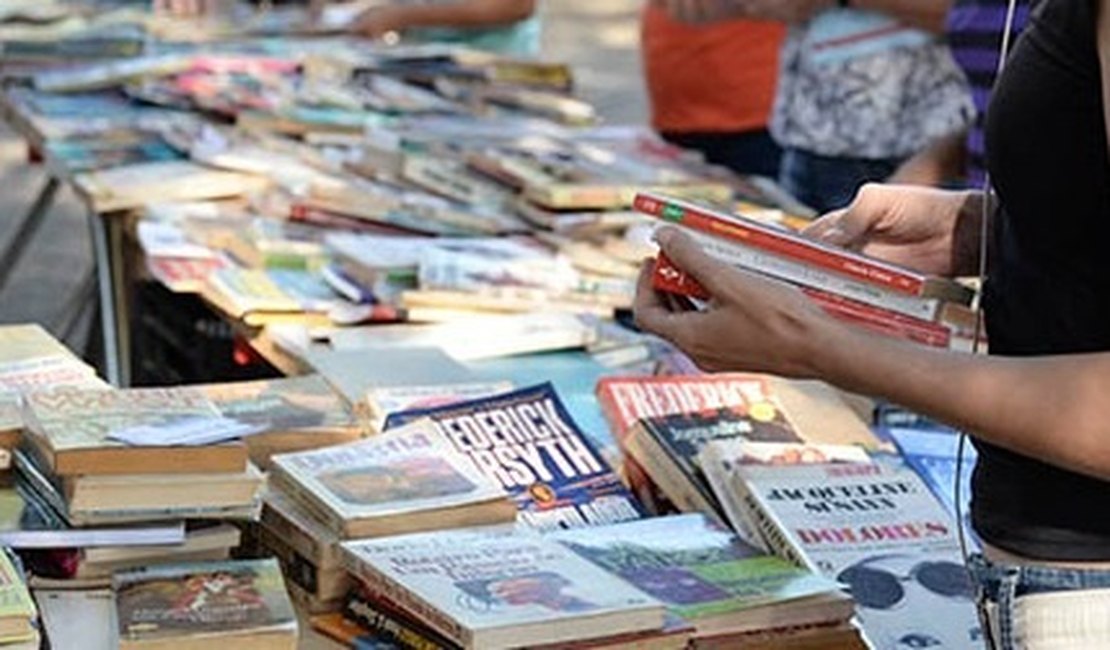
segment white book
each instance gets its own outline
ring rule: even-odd
[[[281,455],[273,457],[272,481],[341,536],[347,538],[389,535],[458,526],[487,524],[514,521],[517,509],[504,490],[487,477],[465,456],[458,452],[442,437],[430,420],[419,420],[407,426],[357,442],[306,452]]]
[[[432,543],[421,543],[406,536],[376,540],[361,540],[344,544],[349,569],[364,582],[369,591],[390,599],[437,631],[466,648],[496,649],[568,642],[663,628],[665,610],[662,604],[626,582],[573,553],[559,543],[532,535],[480,536],[468,531],[452,532],[432,536]]]
[[[779,466],[739,465],[733,473],[733,487],[738,491],[768,545],[781,555],[840,582],[853,597],[866,636],[875,648],[926,647],[941,649],[974,647],[982,644],[971,582],[963,563],[958,542],[956,524],[913,470],[876,464],[819,464],[787,467]]]

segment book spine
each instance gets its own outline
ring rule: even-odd
[[[677,223],[690,229],[848,276],[901,293],[920,297],[926,289],[926,281],[923,276],[816,243],[799,236],[762,226],[755,222],[742,222],[736,219],[726,219],[688,204],[665,200],[639,193],[633,203],[634,209],[662,220]]]
[[[701,512],[712,518],[718,518],[719,507],[707,500],[666,449],[660,445],[649,423],[643,421],[628,438],[626,447],[628,454],[638,462],[659,489],[678,510],[684,512]]]
[[[434,606],[409,591],[400,583],[375,569],[348,552],[347,559],[347,568],[357,578],[369,595],[386,599],[419,620],[423,621],[431,628],[459,645],[466,647],[472,640],[471,632]]]
[[[617,470],[618,475],[626,486],[646,509],[653,515],[660,515],[674,510],[673,506],[654,482],[646,470],[636,459],[625,453]],[[626,450],[630,430],[624,427],[619,407],[615,402],[615,397],[601,384],[597,392],[600,405],[619,447]]]
[[[453,650],[456,646],[415,622],[399,616],[385,608],[379,606],[371,600],[359,594],[352,594],[343,610],[346,617],[372,632],[380,634],[408,650]]]
[[[818,574],[822,573],[819,567],[815,565],[802,549],[793,543],[789,534],[774,515],[773,511],[767,508],[747,482],[742,476],[733,475],[733,488],[742,490],[741,498],[747,512],[763,539],[767,548],[781,557],[801,567]]]
[[[921,320],[934,321],[942,302],[936,299],[911,296],[885,290],[878,286],[858,281],[749,247],[691,232],[707,254],[721,262],[806,287],[842,297]],[[658,289],[704,299],[709,293],[663,255],[657,258],[653,279],[654,286]]]
[[[948,348],[951,341],[951,332],[949,328],[936,322],[922,320],[813,289],[803,288],[803,292],[829,315],[841,320],[878,333],[935,347]]]
[[[311,515],[315,517],[341,538],[346,537],[346,522],[342,516],[335,512],[325,503],[319,500],[313,493],[302,486],[280,466],[276,465],[271,469],[270,481],[301,506]]]
[[[769,550],[760,533],[747,515],[745,507],[735,489],[731,487],[724,470],[725,463],[716,451],[714,446],[710,445],[702,452],[699,461],[711,490],[717,497],[733,530],[743,539],[754,546],[765,551]]]

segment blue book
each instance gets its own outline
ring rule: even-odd
[[[465,454],[483,471],[506,489],[517,503],[521,522],[542,530],[608,524],[637,519],[644,515],[639,505],[591,442],[576,425],[549,382],[496,396],[439,407],[391,414],[386,423],[386,430],[426,417],[432,419],[441,433],[461,452]]]
[[[960,435],[950,430],[942,429],[932,430],[912,428],[888,428],[887,433],[897,446],[905,463],[918,474],[949,513],[956,517],[956,496],[957,456]],[[960,485],[960,512],[963,516],[965,529],[970,530],[971,477],[977,460],[977,452],[969,439],[964,445],[962,466],[959,473]]]

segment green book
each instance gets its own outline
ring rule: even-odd
[[[589,560],[624,579],[663,602],[671,612],[693,624],[698,634],[737,633],[765,628],[836,623],[846,620],[852,615],[852,601],[840,593],[835,582],[798,567],[778,557],[764,554],[700,513],[639,520],[606,526],[557,531],[549,536]]]

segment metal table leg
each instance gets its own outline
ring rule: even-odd
[[[118,387],[130,386],[130,333],[126,289],[124,285],[123,215],[110,213],[100,215],[91,209],[89,214],[96,268],[104,349],[104,373],[109,382]]]
[[[44,222],[46,216],[53,204],[60,182],[53,175],[49,175],[28,211],[21,220],[13,236],[0,252],[0,293],[4,290],[11,278],[12,273],[27,250],[28,245]]]

